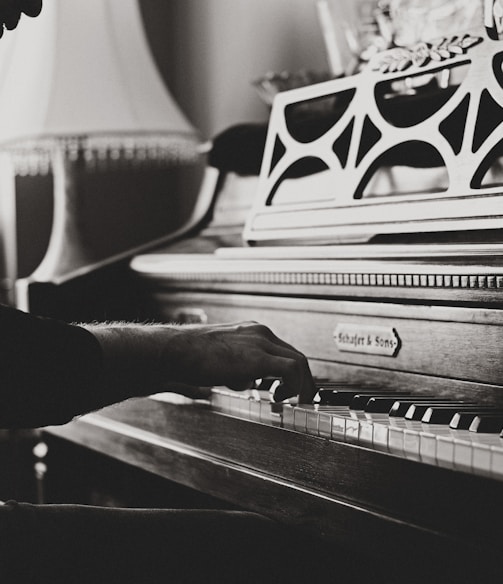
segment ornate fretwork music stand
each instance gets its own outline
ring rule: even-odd
[[[289,243],[295,245],[310,243],[364,242],[379,234],[458,232],[499,229],[503,226],[503,175],[500,169],[500,157],[503,152],[503,45],[495,28],[481,28],[430,43],[395,49],[379,54],[361,74],[278,94],[273,105],[257,197],[245,230],[245,239],[253,244]]]

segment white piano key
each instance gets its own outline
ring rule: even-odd
[[[293,407],[294,416],[293,417],[293,426],[295,430],[302,433],[306,433],[307,415],[307,410],[303,407]]]
[[[271,402],[267,400],[260,400],[260,421],[264,424],[272,424],[272,419]]]
[[[491,476],[491,465],[492,461],[491,446],[488,444],[481,443],[474,446],[472,461],[473,466],[473,470],[476,474],[480,474],[486,476]]]
[[[452,435],[446,435],[444,436],[437,436],[437,444],[436,457],[438,465],[448,468],[454,468],[454,439]]]
[[[360,419],[359,438],[359,442],[362,446],[373,447],[374,441],[374,426],[381,422],[385,424],[388,418],[387,414],[377,413],[365,413],[363,418]]]
[[[260,403],[260,422],[263,423],[267,424],[271,423],[271,411],[270,404],[265,400],[261,400]]]
[[[360,420],[359,424],[358,439],[358,443],[363,446],[371,446],[373,439],[373,425],[372,421],[368,420]]]
[[[404,419],[391,417],[385,415],[380,419],[375,421],[373,425],[373,447],[378,450],[388,452],[389,450],[389,431],[390,427],[395,427],[404,428]]]
[[[419,448],[420,460],[425,463],[436,464],[436,437],[434,433],[426,431],[422,431],[420,434],[420,443]]]
[[[420,445],[421,435],[417,430],[405,427],[403,435],[403,448],[404,454],[408,459],[415,460],[420,460]]]
[[[404,442],[404,435],[405,427],[398,425],[389,425],[388,442],[388,448],[389,452],[396,455],[403,456],[404,452],[403,448]]]
[[[388,451],[389,424],[384,421],[373,424],[373,447],[377,450],[384,452]]]
[[[349,443],[355,444],[359,444],[359,440],[360,426],[361,420],[365,418],[363,413],[360,415],[353,411],[352,411],[348,417],[346,421],[345,441]]]
[[[332,439],[339,441],[345,441],[346,435],[346,422],[349,417],[341,413],[335,413],[332,418]]]
[[[294,429],[294,407],[289,404],[284,404],[283,406],[282,423],[284,428],[292,430]],[[269,404],[269,413],[271,409]],[[270,412],[269,415],[270,417]]]
[[[473,467],[472,463],[473,453],[473,441],[469,438],[455,438],[454,443],[454,467],[459,470],[464,471],[470,472]]]
[[[271,403],[269,405],[270,410],[270,414],[271,424],[272,425],[276,427],[282,427],[283,425],[283,413],[282,409],[280,410],[275,409],[275,404]]]
[[[422,424],[422,428],[420,432],[420,457],[421,461],[431,464],[438,464],[437,454],[438,442],[438,438],[441,436],[448,437],[452,436],[452,432],[448,425],[432,424]]]
[[[241,402],[239,406],[240,414],[244,419],[250,419],[250,403],[251,399],[249,394],[245,395],[241,395]]]
[[[319,414],[317,406],[314,406],[306,411],[306,432],[312,435],[319,436]]]
[[[215,388],[213,389],[211,398],[212,408],[219,412],[228,413],[230,408],[229,401],[229,393],[223,390]]]
[[[405,428],[412,427],[411,422],[399,417],[389,417],[386,422],[388,429],[388,451],[396,455],[403,456],[404,434]]]
[[[326,438],[332,438],[332,415],[328,412],[318,411],[318,430],[319,436]]]
[[[241,408],[241,398],[236,394],[231,394],[229,391],[228,398],[228,412],[224,412],[240,418]]]
[[[250,403],[251,399],[249,394],[246,392],[236,394],[237,401],[236,406],[239,417],[245,419],[250,419]]]
[[[250,416],[250,420],[259,422],[261,421],[260,416],[261,406],[260,402],[261,400],[253,398],[251,399],[250,400],[249,406]]]
[[[282,426],[283,408],[283,404],[276,404],[266,399],[262,399],[260,402],[260,422],[265,424],[269,424],[275,426]]]
[[[491,476],[492,472],[491,468],[492,464],[492,447],[498,448],[502,446],[500,436],[493,434],[480,434],[473,438],[472,468],[474,473],[486,476]]]
[[[319,435],[325,437],[335,440],[344,440],[345,430],[345,420],[341,421],[340,416],[345,417],[348,413],[348,407],[342,406],[318,405],[318,427]],[[335,431],[333,426],[335,419]]]

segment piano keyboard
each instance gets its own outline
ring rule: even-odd
[[[353,444],[408,459],[456,470],[503,480],[503,409],[467,401],[451,400],[431,396],[363,389],[335,383],[322,384],[319,388],[319,403],[299,405],[287,402],[276,403],[271,399],[270,380],[267,380],[267,389],[260,388],[239,393],[223,388],[214,388],[211,399],[212,409],[225,414],[331,440]]]

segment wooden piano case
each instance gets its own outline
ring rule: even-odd
[[[503,408],[503,247],[500,155],[503,143],[503,46],[482,29],[463,33],[441,46],[423,43],[426,57],[413,48],[407,53],[389,52],[359,76],[336,80],[280,94],[273,107],[257,194],[243,232],[249,246],[214,249],[191,243],[136,257],[130,266],[143,290],[143,313],[146,318],[173,323],[204,323],[260,320],[307,355],[316,377],[467,400]],[[84,417],[64,427],[48,429],[49,434],[83,446],[232,504],[264,513],[317,538],[380,558],[389,566],[390,576],[408,582],[478,582],[495,575],[503,536],[503,474],[475,472],[433,463],[287,427],[274,409],[267,421],[166,394],[128,402]],[[310,104],[321,102],[331,111],[321,124],[309,121]],[[224,228],[213,225],[201,235],[209,239]]]

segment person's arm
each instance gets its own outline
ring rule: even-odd
[[[283,377],[286,391],[282,398],[299,394],[301,401],[311,401],[315,391],[307,360],[303,355],[273,334],[267,327],[254,323],[230,325],[187,326],[124,324],[71,325],[52,319],[38,317],[4,306],[0,306],[0,428],[23,428],[65,423],[78,415],[133,397],[138,397],[166,390],[185,392],[182,384],[204,387],[226,385],[237,390],[249,387],[254,379],[269,376]]]
[[[248,389],[255,379],[271,376],[283,378],[284,390],[281,399],[298,395],[301,402],[311,402],[315,392],[314,384],[306,357],[293,347],[278,337],[266,326],[253,322],[243,322],[234,324],[208,325],[146,325],[130,324],[98,325],[87,327],[98,340],[103,350],[104,370],[110,388],[115,387],[113,394],[121,400],[132,394],[152,393],[172,389],[197,397],[197,390],[176,386],[178,384],[204,388],[217,385],[224,385],[236,390]]]
[[[38,317],[0,304],[0,428],[35,427],[66,422],[76,415],[92,407],[102,393],[100,386],[104,383],[102,351],[97,339],[82,327],[74,326],[52,319]]]

